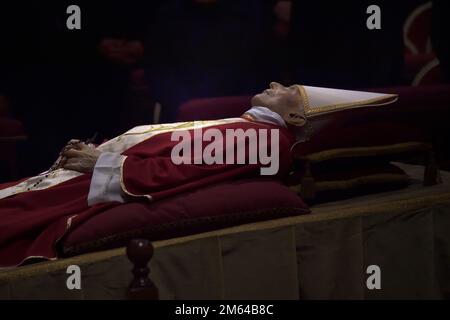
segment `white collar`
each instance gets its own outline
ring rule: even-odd
[[[245,113],[250,115],[253,119],[257,121],[269,123],[280,126],[285,127],[286,127],[286,124],[283,118],[277,113],[265,107],[259,106],[255,106],[250,109],[245,112]]]

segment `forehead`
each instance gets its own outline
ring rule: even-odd
[[[299,89],[298,85],[285,86],[279,83],[274,83],[272,87],[272,82],[270,86],[271,88],[276,89],[276,92],[279,99],[282,99],[297,104],[301,102],[302,100],[302,95]]]
[[[285,91],[290,92],[294,94],[298,94],[300,95],[297,85],[292,85],[287,87],[283,85],[281,85],[282,90]]]
[[[297,85],[292,85],[287,88],[287,89],[297,94],[300,94],[298,89]]]
[[[288,87],[284,87],[285,91],[293,98],[298,99],[296,98],[301,99],[301,95],[300,91],[297,86],[298,85],[292,85]]]

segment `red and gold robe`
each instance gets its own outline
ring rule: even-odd
[[[178,130],[190,130],[205,128],[215,128],[224,133],[226,129],[254,129],[279,130],[279,170],[278,177],[287,173],[291,163],[290,147],[293,143],[293,137],[286,128],[266,123],[251,121],[241,118],[234,118],[211,121],[204,121],[144,126],[137,127],[99,146],[99,151],[120,153],[125,156],[121,166],[121,190],[131,198],[146,198],[150,200],[156,200],[186,191],[244,175],[259,175],[260,164],[193,164],[174,164],[171,159],[171,151],[178,141],[171,141],[171,133]],[[0,267],[16,266],[24,263],[27,259],[36,258],[53,260],[57,258],[56,246],[71,229],[75,228],[94,215],[120,204],[119,202],[106,202],[89,206],[87,200],[92,174],[84,174],[69,170],[59,169],[51,173],[49,177],[35,188],[31,187],[40,177],[35,177],[12,183],[0,185]],[[203,147],[208,143],[202,142]]]

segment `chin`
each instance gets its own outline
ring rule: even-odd
[[[251,106],[260,106],[264,105],[262,103],[261,94],[256,94],[258,95],[253,96],[251,100]]]

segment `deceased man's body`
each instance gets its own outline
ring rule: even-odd
[[[96,147],[73,139],[64,147],[58,160],[51,169],[34,177],[0,186],[0,267],[22,265],[28,258],[57,259],[55,247],[68,231],[100,212],[129,201],[147,199],[153,201],[189,190],[237,177],[260,174],[261,161],[250,161],[256,151],[244,137],[234,136],[236,143],[216,145],[215,156],[219,153],[230,153],[234,156],[228,161],[210,163],[198,162],[196,152],[191,152],[192,161],[180,162],[173,158],[173,150],[178,142],[173,139],[174,132],[191,132],[192,144],[200,144],[202,151],[210,144],[204,139],[196,141],[194,132],[199,129],[213,129],[225,137],[230,130],[245,132],[249,130],[266,132],[265,139],[261,139],[261,135],[256,135],[258,149],[277,146],[277,177],[282,177],[288,172],[291,162],[290,149],[295,140],[294,128],[302,127],[306,122],[301,94],[297,86],[286,87],[273,81],[267,90],[252,99],[252,107],[241,117],[209,121],[200,121],[142,126],[136,127]],[[240,154],[245,154],[245,159],[236,159]]]
[[[33,177],[0,186],[0,267],[17,266],[31,258],[46,259],[57,259],[56,246],[68,232],[99,213],[127,202],[136,201],[155,201],[182,193],[197,188],[204,187],[227,180],[251,176],[269,175],[277,179],[285,177],[290,170],[293,148],[311,133],[308,129],[315,117],[340,110],[388,104],[396,100],[396,95],[311,87],[296,85],[287,87],[273,81],[267,89],[253,97],[251,107],[239,117],[224,119],[138,126],[98,146],[72,140],[64,147],[57,161],[48,171]]]

